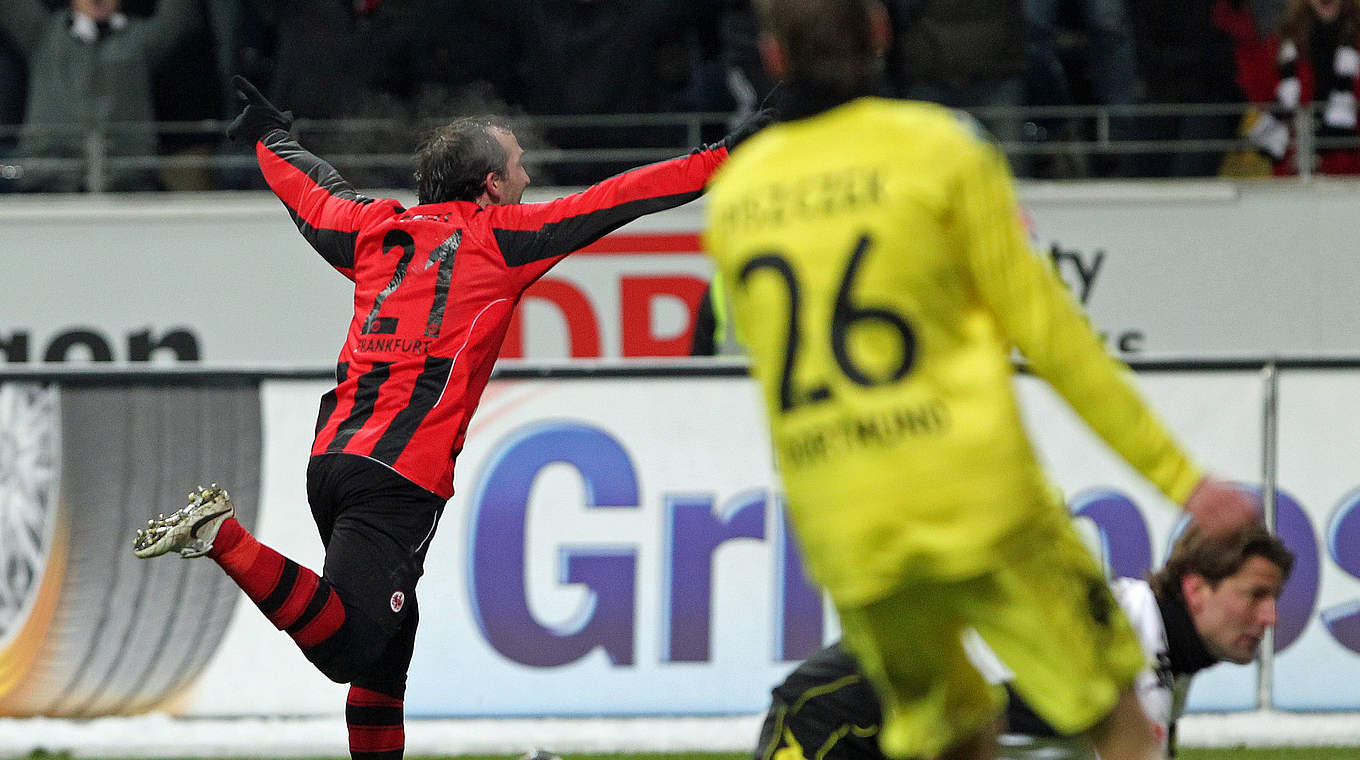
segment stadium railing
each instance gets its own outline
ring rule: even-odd
[[[222,138],[226,121],[204,121],[106,124],[91,133],[74,124],[43,127],[50,137],[65,137],[71,147],[64,156],[18,157],[14,148],[24,127],[0,124],[0,192],[14,188],[26,174],[43,171],[74,175],[91,193],[107,190],[112,172],[141,170],[200,172],[211,189],[258,188],[252,155]],[[1272,111],[1270,104],[1145,104],[1118,106],[1065,106],[973,109],[972,114],[987,123],[1020,120],[1019,137],[1001,142],[1012,159],[1068,158],[1082,165],[1097,157],[1196,152],[1256,152],[1256,147],[1244,136],[1227,139],[1141,139],[1155,120],[1176,117],[1232,117],[1241,123],[1252,114]],[[734,118],[729,112],[587,115],[525,115],[512,118],[529,154],[530,169],[629,165],[667,158],[701,143],[721,138]],[[425,119],[298,120],[294,126],[301,139],[345,172],[375,171],[378,177],[394,175],[403,186],[419,136],[443,120]],[[1293,145],[1299,157],[1296,174],[1305,180],[1315,174],[1318,150],[1360,148],[1360,136],[1320,137],[1316,107],[1283,117],[1292,124]],[[152,129],[160,136],[161,147],[155,155],[111,155],[109,148],[120,133]]]

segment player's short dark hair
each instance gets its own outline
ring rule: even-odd
[[[461,118],[437,128],[426,137],[416,153],[415,177],[419,204],[446,202],[456,200],[475,201],[485,189],[487,173],[504,174],[507,168],[508,154],[493,132],[498,131],[514,134],[508,123],[494,116],[474,116]]]
[[[877,0],[755,0],[761,31],[773,36],[787,52],[790,79],[822,92],[858,95],[871,85],[879,67],[879,51],[874,50],[872,12]]]
[[[1283,578],[1287,580],[1295,557],[1278,536],[1271,534],[1261,523],[1252,523],[1221,537],[1211,537],[1191,522],[1175,543],[1171,553],[1163,567],[1149,577],[1149,582],[1158,598],[1177,598],[1181,596],[1181,579],[1190,574],[1200,575],[1213,587],[1226,578],[1238,572],[1248,559],[1255,556],[1263,558],[1275,565],[1281,570]]]

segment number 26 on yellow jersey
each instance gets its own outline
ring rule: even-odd
[[[873,238],[867,233],[860,236],[849,258],[837,291],[830,328],[830,347],[837,366],[847,379],[860,386],[870,387],[897,382],[910,372],[916,357],[916,336],[906,316],[890,309],[858,305],[853,298],[854,281],[861,264],[873,247]],[[789,315],[779,386],[780,411],[787,412],[800,406],[820,403],[832,398],[831,386],[823,382],[813,382],[802,388],[795,384],[794,376],[803,342],[799,327],[803,293],[794,268],[779,251],[768,250],[755,255],[739,271],[739,285],[744,288],[751,279],[766,270],[781,279],[788,293]],[[897,363],[883,376],[874,376],[851,355],[849,337],[854,328],[875,322],[891,330],[900,344]]]

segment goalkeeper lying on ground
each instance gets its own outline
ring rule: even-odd
[[[1221,660],[1245,665],[1255,658],[1265,629],[1276,622],[1276,605],[1294,558],[1281,541],[1254,522],[1216,541],[1191,526],[1182,534],[1163,568],[1145,581],[1122,578],[1112,583],[1112,590],[1139,637],[1150,663],[1136,683],[1137,694],[1168,755],[1175,755],[1175,724],[1183,710],[1192,675]],[[813,654],[772,692],[772,704],[763,725],[754,760],[884,760],[877,738],[881,720],[880,705],[852,655],[838,642]],[[1027,706],[1022,696],[1007,686],[1009,701],[1000,743],[1002,758],[1093,759],[1094,753],[1081,737],[1060,736]],[[1004,667],[986,648],[969,648],[978,666],[993,683],[1006,681]]]

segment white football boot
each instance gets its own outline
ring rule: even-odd
[[[209,551],[222,523],[234,514],[234,506],[226,490],[214,484],[207,488],[200,487],[189,495],[189,503],[169,516],[160,515],[155,519],[149,520],[146,528],[138,530],[134,542],[134,554],[140,558],[149,558],[175,551],[185,558],[200,557]]]

